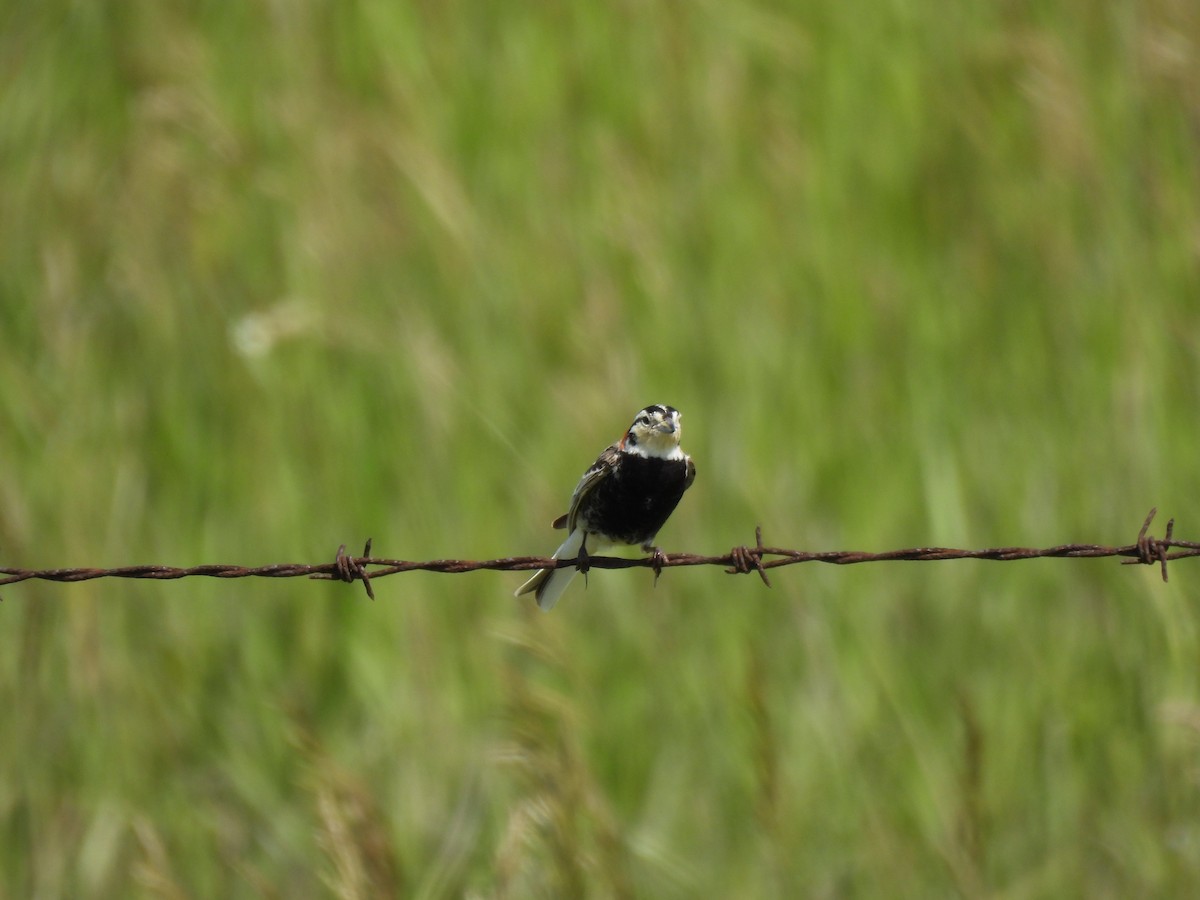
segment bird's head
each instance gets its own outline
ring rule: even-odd
[[[680,446],[681,432],[681,415],[675,408],[664,405],[651,405],[639,412],[620,443],[621,449],[638,455],[668,459],[682,459],[684,455]]]

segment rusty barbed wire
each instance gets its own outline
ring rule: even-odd
[[[361,581],[369,597],[374,600],[372,581],[384,576],[414,571],[454,574],[476,571],[523,571],[574,566],[586,573],[590,569],[652,568],[657,578],[665,568],[711,565],[723,566],[728,574],[757,573],[768,587],[770,583],[766,570],[809,562],[844,565],[874,562],[967,559],[1006,561],[1040,558],[1088,558],[1125,557],[1123,564],[1160,565],[1163,582],[1167,581],[1167,562],[1200,555],[1200,543],[1173,539],[1174,519],[1168,521],[1164,538],[1150,537],[1148,529],[1158,510],[1150,510],[1133,544],[1113,547],[1093,544],[1065,544],[1045,548],[1007,547],[976,549],[921,547],[880,552],[848,551],[807,551],[763,546],[761,527],[756,528],[756,545],[734,547],[726,554],[709,556],[685,553],[658,553],[642,559],[584,555],[570,560],[525,556],[480,560],[445,559],[412,561],[371,557],[370,539],[359,557],[348,556],[342,544],[332,562],[313,564],[277,564],[255,567],[213,564],[182,568],[159,565],[141,565],[112,568],[62,568],[35,570],[0,567],[0,587],[30,580],[71,583],[103,578],[171,580],[192,577],[235,578],[257,577],[278,578],[305,577],[322,580]]]

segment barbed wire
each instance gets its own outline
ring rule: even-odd
[[[813,552],[763,546],[761,527],[756,528],[756,545],[734,547],[726,554],[708,556],[685,553],[661,553],[639,558],[582,555],[568,559],[526,556],[479,560],[441,559],[422,562],[371,557],[372,542],[368,540],[361,556],[350,557],[342,544],[332,562],[313,564],[277,564],[254,567],[213,564],[183,568],[159,565],[141,565],[112,568],[63,568],[35,570],[0,567],[0,587],[29,580],[71,583],[104,578],[171,580],[192,577],[237,578],[255,577],[278,578],[305,577],[318,580],[361,581],[369,597],[374,600],[372,581],[384,576],[414,571],[454,574],[484,570],[513,571],[574,567],[585,573],[591,569],[653,568],[656,580],[665,568],[712,565],[723,566],[728,574],[757,573],[767,586],[771,585],[765,570],[810,562],[843,565],[874,562],[903,561],[925,562],[958,559],[1006,561],[1040,558],[1087,558],[1126,557],[1123,564],[1160,565],[1163,582],[1168,581],[1167,562],[1200,555],[1200,543],[1173,539],[1174,518],[1168,521],[1164,538],[1150,537],[1148,529],[1158,510],[1150,510],[1133,544],[1114,547],[1091,544],[1065,544],[1045,548],[1007,547],[976,549],[921,547],[880,552],[848,551],[825,551]]]

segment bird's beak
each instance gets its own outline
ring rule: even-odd
[[[673,434],[677,431],[675,422],[672,420],[666,420],[653,427],[655,431],[666,434]]]

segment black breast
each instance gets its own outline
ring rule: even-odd
[[[688,485],[689,462],[685,459],[667,460],[622,453],[618,463],[587,497],[580,512],[585,530],[604,535],[614,541],[634,545],[644,545],[651,541],[676,507]]]

